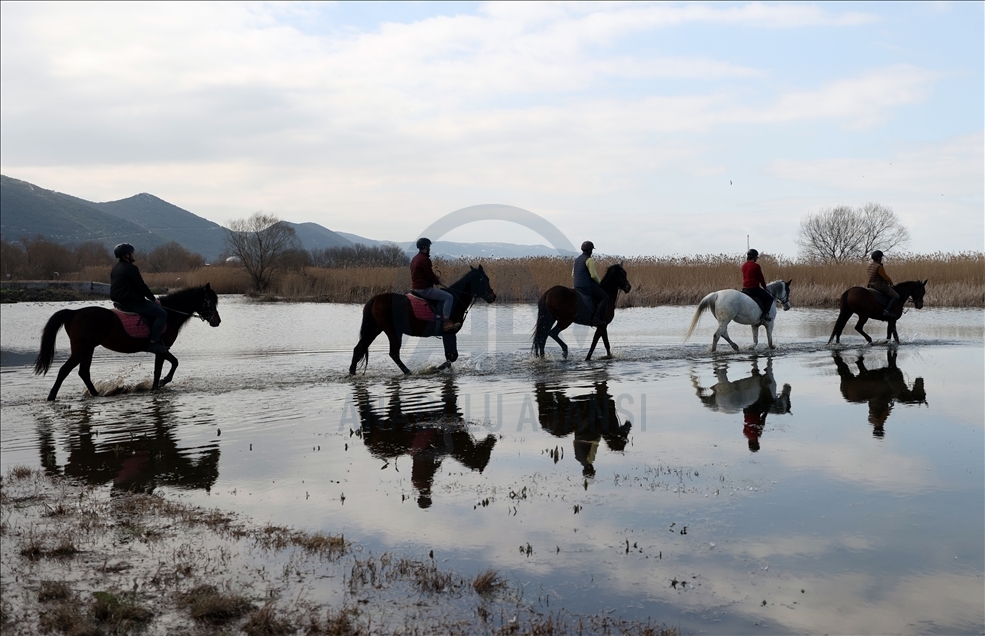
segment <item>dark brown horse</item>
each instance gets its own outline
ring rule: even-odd
[[[534,351],[540,358],[544,356],[547,337],[551,337],[561,346],[563,357],[567,358],[568,348],[558,334],[573,323],[591,325],[592,310],[585,306],[584,311],[578,312],[579,299],[576,290],[562,286],[554,286],[546,291],[538,301],[538,315],[534,337]],[[599,284],[609,297],[608,307],[604,316],[605,324],[597,326],[586,360],[590,360],[601,336],[606,350],[606,358],[611,357],[611,350],[607,334],[607,325],[612,322],[619,290],[629,293],[632,288],[622,264],[611,265]]]
[[[899,338],[896,329],[896,322],[902,316],[903,306],[910,298],[917,309],[922,309],[927,280],[923,281],[905,281],[894,286],[894,290],[899,294],[900,300],[897,311],[889,317],[883,315],[886,297],[876,293],[871,289],[855,286],[843,293],[840,300],[840,313],[828,342],[829,345],[833,341],[840,344],[840,338],[845,327],[853,314],[857,314],[859,319],[854,329],[863,336],[869,344],[873,339],[863,331],[863,326],[870,319],[887,321],[887,342],[892,338],[899,344]]]
[[[390,341],[389,356],[405,374],[411,373],[401,360],[399,353],[403,334],[418,337],[442,336],[446,360],[438,369],[445,369],[458,358],[456,335],[452,333],[441,333],[440,321],[421,320],[415,316],[410,302],[404,294],[386,293],[372,297],[364,307],[359,341],[354,350],[349,372],[354,375],[358,364],[362,359],[368,365],[368,351],[371,344],[381,333],[385,333]],[[496,296],[481,265],[477,268],[473,268],[460,279],[446,289],[453,297],[452,322],[462,323],[468,310],[477,298],[481,298],[492,304]]]
[[[101,307],[86,307],[78,310],[67,309],[56,312],[49,320],[43,330],[41,348],[35,363],[35,374],[42,375],[47,373],[54,357],[56,339],[59,330],[63,325],[70,338],[71,355],[59,371],[56,381],[46,399],[54,400],[62,383],[73,368],[79,366],[79,373],[91,396],[97,396],[98,392],[91,381],[90,368],[95,347],[100,346],[121,353],[147,352],[150,343],[149,338],[133,338],[127,334],[118,316],[109,309]],[[217,295],[207,283],[204,287],[189,288],[161,297],[161,305],[168,311],[167,328],[162,336],[163,343],[169,347],[173,344],[181,328],[190,317],[195,313],[213,327],[217,327],[221,321],[217,308]],[[171,381],[178,364],[177,359],[169,353],[156,354],[153,386],[154,391]],[[165,379],[160,377],[165,359],[172,365]]]

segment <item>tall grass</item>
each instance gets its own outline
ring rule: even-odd
[[[621,260],[633,286],[631,294],[620,294],[618,306],[694,305],[711,291],[741,287],[741,259],[731,255],[703,255],[691,257],[638,257]],[[896,282],[928,279],[926,301],[929,306],[985,307],[985,252],[898,255],[886,261],[886,269]],[[292,301],[361,303],[378,293],[406,291],[410,286],[409,268],[358,267],[354,268],[310,268],[282,273],[275,281],[271,297]],[[846,288],[866,283],[866,262],[815,264],[762,256],[760,262],[767,280],[792,280],[792,301],[795,306],[835,307]],[[482,264],[501,303],[531,303],[554,284],[570,286],[572,259],[557,257],[533,257],[529,258],[492,260]],[[177,273],[145,273],[145,280],[152,288],[163,289],[202,285],[208,282],[220,294],[248,293],[251,281],[242,269],[220,265]],[[445,283],[451,283],[479,261],[462,259],[449,261],[436,259],[434,266]],[[109,282],[109,268],[88,268],[65,278]],[[615,260],[603,258],[599,260],[600,275]]]

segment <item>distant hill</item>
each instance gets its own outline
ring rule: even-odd
[[[143,254],[167,242],[174,241],[212,262],[226,249],[225,237],[227,229],[148,193],[142,193],[122,200],[98,203],[42,188],[34,184],[0,175],[0,235],[12,241],[41,234],[50,240],[69,245],[94,240],[111,247],[121,242],[133,243]],[[557,255],[557,250],[543,245],[522,245],[494,242],[468,243],[437,241],[432,245],[432,255],[447,258],[468,258],[483,259]],[[335,232],[315,223],[289,223],[295,230],[305,250],[350,246],[356,244],[379,246],[385,243],[396,243],[410,255],[417,252],[413,241],[400,242],[371,239],[344,232]]]
[[[79,243],[92,240],[99,241],[110,246],[125,241],[152,248],[166,242],[146,228],[99,209],[93,203],[31,184],[27,182],[0,175],[0,233],[5,238],[12,241],[41,234],[50,240],[61,243]]]
[[[92,203],[97,209],[140,226],[160,239],[162,243],[174,241],[191,251],[202,255],[209,260],[214,259],[225,250],[225,238],[227,230],[218,224],[203,218],[150,194],[142,193],[122,200],[103,203]],[[139,249],[148,251],[142,244]]]
[[[333,248],[334,247],[345,247],[353,245],[353,242],[346,238],[341,234],[330,230],[318,224],[307,222],[298,224],[292,223],[287,224],[294,228],[299,239],[306,250]]]

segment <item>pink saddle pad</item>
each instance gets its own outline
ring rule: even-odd
[[[433,321],[437,319],[427,302],[420,298],[411,294],[407,294],[407,297],[410,302],[414,316],[420,320]]]
[[[113,311],[120,320],[127,334],[131,337],[140,339],[143,338],[149,338],[150,334],[150,327],[140,314],[124,312],[114,308]],[[162,333],[167,329],[166,324]]]

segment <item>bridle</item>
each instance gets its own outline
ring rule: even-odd
[[[201,307],[191,312],[184,312],[173,308],[165,307],[166,310],[182,315],[192,317],[197,317],[204,322],[211,323],[217,315],[212,302],[207,293],[205,295]],[[208,311],[208,316],[203,314],[203,310]]]

